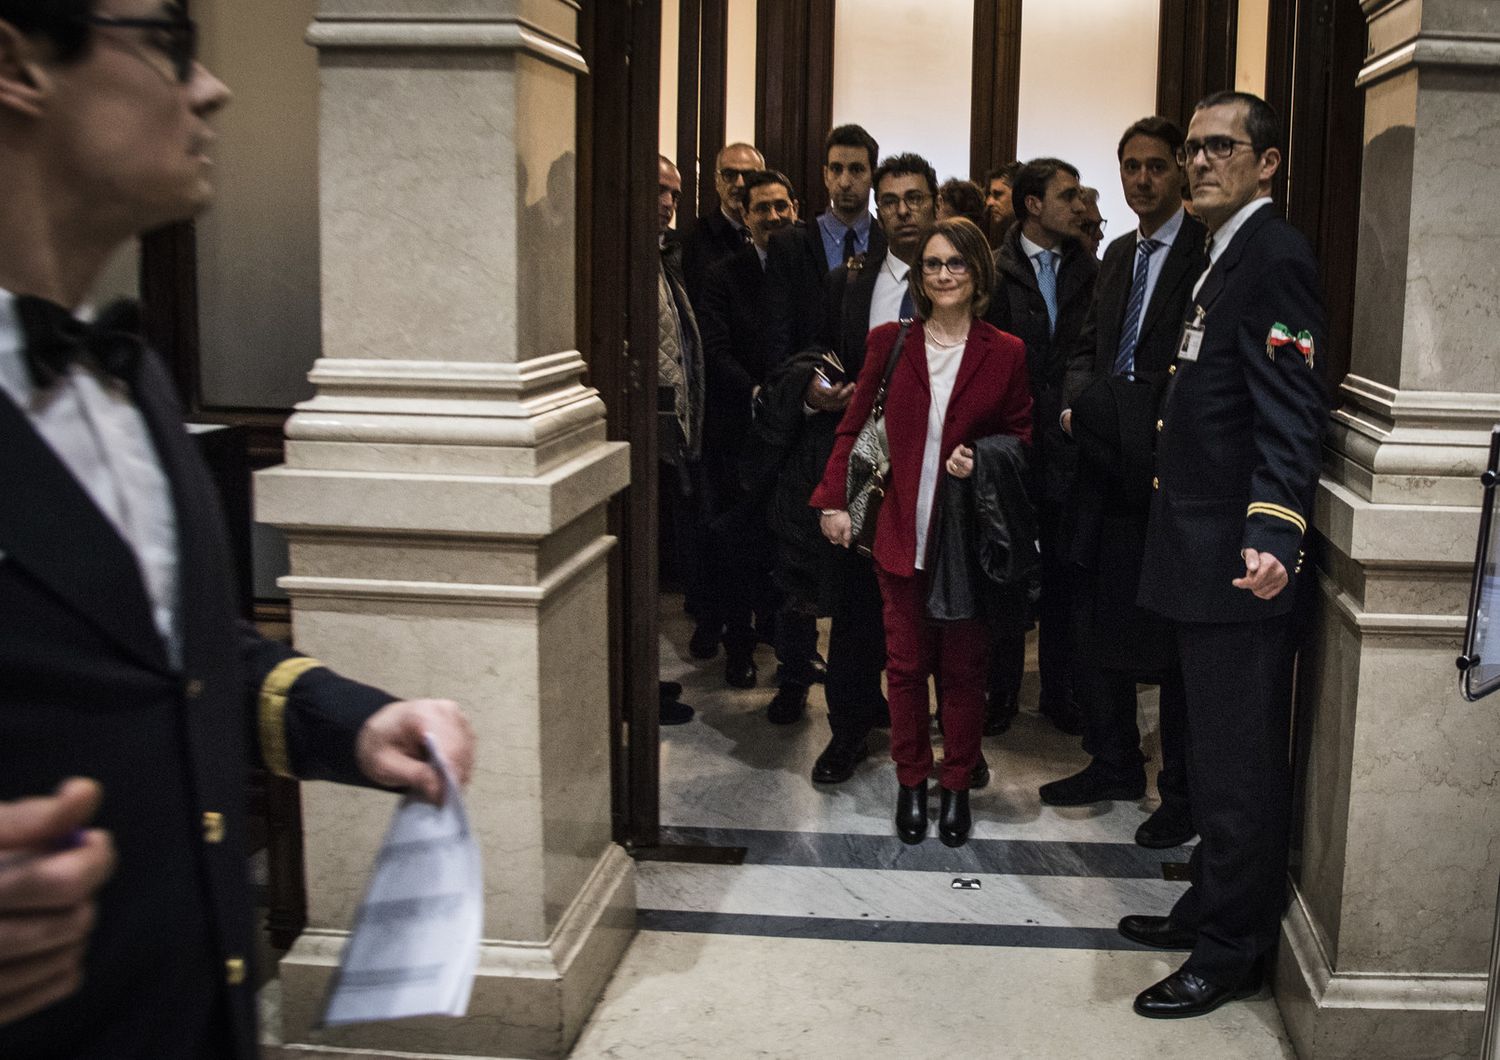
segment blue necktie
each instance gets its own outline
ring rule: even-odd
[[[1153,239],[1141,239],[1138,244],[1138,257],[1113,369],[1113,373],[1117,375],[1132,372],[1134,368],[1134,353],[1137,345],[1143,311],[1151,256],[1161,244]]]
[[[914,306],[909,285],[904,292],[898,313],[898,318],[904,320],[913,319],[915,315]]]
[[[1053,259],[1053,251],[1045,250],[1035,256],[1037,279],[1039,288],[1045,302],[1049,318],[1049,338],[1055,331],[1058,312],[1055,266]]]

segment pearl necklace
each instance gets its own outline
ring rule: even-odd
[[[957,346],[966,342],[968,335],[967,327],[957,338],[949,340],[929,321],[925,324],[927,332],[940,346],[947,347]]]

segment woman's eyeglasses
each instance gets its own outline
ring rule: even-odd
[[[956,256],[947,259],[928,257],[921,259],[921,268],[924,275],[929,276],[935,276],[945,267],[951,276],[958,277],[967,275],[969,271],[969,264],[964,258]]]

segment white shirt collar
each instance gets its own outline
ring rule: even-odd
[[[21,354],[21,337],[19,321],[14,308],[15,296],[10,292],[0,288],[0,387],[18,406],[25,408],[31,400],[33,388]]]
[[[1051,249],[1040,246],[1032,241],[1023,234],[1018,233],[1020,244],[1027,258],[1034,261],[1037,255],[1045,252],[1053,254],[1055,256],[1059,254],[1058,250],[1054,248]]]
[[[764,271],[766,267],[768,256],[768,250],[762,249],[759,245],[751,243],[755,248],[761,266]]]
[[[1184,223],[1185,209],[1180,207],[1174,215],[1149,236],[1143,234],[1137,228],[1137,247],[1142,240],[1149,238],[1162,246],[1172,246]]]
[[[1237,211],[1214,233],[1210,236],[1208,257],[1210,265],[1216,263],[1239,229],[1251,215],[1273,201],[1269,196],[1262,196],[1251,200]]]
[[[910,266],[887,250],[885,257],[884,267],[894,280],[904,283],[908,277]]]

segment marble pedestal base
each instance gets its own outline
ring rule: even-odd
[[[317,1025],[347,932],[322,930],[305,931],[280,964],[281,1026],[288,1044],[266,1044],[267,1058],[486,1057],[565,1057],[634,933],[635,899],[633,864],[621,847],[612,845],[603,854],[586,884],[546,942],[534,943],[487,939],[483,944],[468,1015],[464,1019],[420,1018],[320,1031]]]

